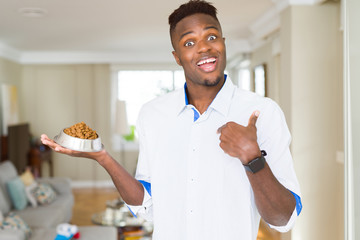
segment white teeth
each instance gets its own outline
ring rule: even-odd
[[[209,63],[213,63],[217,60],[214,58],[210,58],[202,60],[196,64],[199,66],[203,64]]]

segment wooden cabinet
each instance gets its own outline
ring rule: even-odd
[[[33,173],[36,177],[41,177],[42,175],[42,163],[46,161],[49,165],[50,177],[53,177],[53,165],[51,155],[51,150],[48,146],[40,144],[41,145],[34,146],[30,149],[29,156],[29,165],[32,169]]]

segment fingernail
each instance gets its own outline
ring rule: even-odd
[[[255,111],[255,116],[258,117],[260,113],[259,111]]]
[[[58,151],[60,150],[59,147],[57,147],[53,150]]]

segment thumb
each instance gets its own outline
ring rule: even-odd
[[[253,126],[255,127],[256,123],[257,120],[260,113],[257,109],[256,111],[253,112],[249,119],[248,126],[252,125]]]
[[[225,124],[223,125],[217,129],[217,134],[221,134],[222,129],[227,125]]]

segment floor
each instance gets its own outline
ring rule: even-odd
[[[119,198],[120,196],[117,191],[113,188],[77,188],[73,190],[75,201],[71,223],[79,226],[83,226],[94,225],[91,220],[92,214],[103,211],[106,209],[106,202]]]
[[[75,201],[73,212],[73,217],[70,224],[74,224],[78,226],[85,226],[94,225],[91,221],[91,217],[94,213],[104,211],[106,208],[106,201],[113,200],[119,198],[120,196],[117,191],[113,188],[78,188],[73,190]],[[281,240],[281,234],[269,228],[265,222],[261,221],[258,235],[257,240]]]

